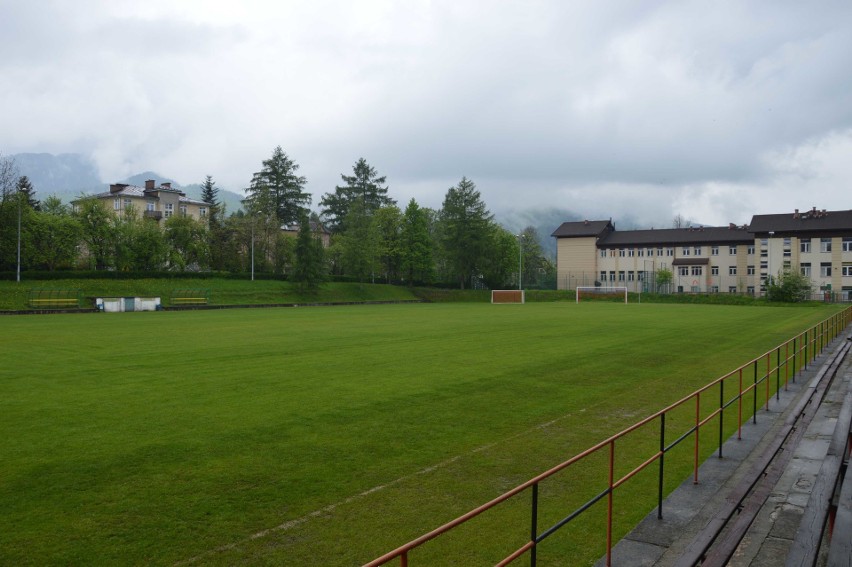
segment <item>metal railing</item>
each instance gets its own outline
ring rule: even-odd
[[[657,516],[662,519],[667,454],[682,443],[692,439],[691,461],[693,482],[698,484],[701,455],[701,435],[713,421],[718,421],[718,455],[723,456],[726,411],[737,411],[737,439],[742,438],[742,424],[752,418],[756,424],[760,406],[768,411],[771,398],[780,399],[781,388],[786,389],[791,380],[795,382],[797,371],[804,369],[852,322],[852,306],[828,318],[696,391],[490,501],[368,563],[363,567],[378,567],[398,558],[400,567],[408,567],[411,551],[526,491],[530,496],[529,540],[496,564],[503,567],[528,554],[531,567],[537,564],[537,545],[603,500],[606,506],[606,565],[611,566],[613,541],[614,491],[657,462]],[[607,478],[605,488],[542,531],[539,526],[540,483],[595,456],[602,457],[604,469],[598,471],[597,476]],[[640,457],[641,463],[624,473],[617,473],[617,447],[623,445],[631,434],[640,434],[656,424],[660,428],[655,451]],[[690,413],[686,429],[672,432],[672,422],[684,422],[684,417],[678,411]]]

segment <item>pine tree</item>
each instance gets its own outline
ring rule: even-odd
[[[311,195],[303,191],[306,181],[306,177],[295,175],[300,167],[284,153],[279,145],[273,152],[271,158],[262,162],[262,169],[254,174],[248,193],[248,200],[252,209],[263,213],[278,220],[279,225],[297,223],[302,215],[307,213],[307,207],[311,202]]]
[[[219,189],[215,187],[215,183],[210,175],[207,175],[203,184],[202,185],[201,200],[207,203],[210,207],[212,216],[214,215],[214,211],[218,209],[219,205],[218,197]]]
[[[360,199],[364,211],[369,217],[382,206],[395,205],[395,201],[387,196],[386,176],[378,176],[376,169],[370,166],[364,158],[360,158],[353,167],[353,175],[349,176],[341,174],[344,185],[335,187],[335,193],[326,193],[319,204],[323,209],[322,216],[327,220],[327,225],[332,232],[339,233],[345,230],[345,219],[354,201]]]
[[[32,184],[26,175],[19,177],[17,184],[17,189],[25,198],[24,202],[33,210],[37,211],[40,210],[40,203],[35,197],[35,191]]]
[[[434,277],[434,265],[432,253],[432,244],[429,232],[429,220],[425,210],[419,207],[416,201],[412,198],[404,212],[402,222],[401,237],[401,268],[403,277],[410,286],[416,282],[430,284]]]
[[[484,263],[491,233],[489,229],[493,217],[487,208],[473,182],[464,176],[457,186],[450,188],[445,197],[441,212],[441,238],[442,250],[449,268],[458,279],[462,290]]]

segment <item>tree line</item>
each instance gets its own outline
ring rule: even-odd
[[[312,196],[305,191],[306,178],[298,174],[299,165],[278,146],[251,179],[241,210],[229,213],[218,198],[218,189],[210,175],[203,182],[201,199],[209,205],[209,216],[203,220],[177,215],[165,219],[161,226],[131,208],[119,216],[94,197],[81,196],[71,207],[53,195],[40,202],[27,176],[19,176],[12,160],[0,156],[0,270],[13,270],[18,262],[17,243],[21,243],[20,265],[26,270],[54,270],[77,269],[132,271],[202,271],[275,274],[313,290],[331,275],[360,281],[493,288],[516,286],[520,267],[525,288],[555,280],[555,265],[544,255],[537,230],[529,226],[518,236],[496,223],[472,180],[465,177],[447,191],[440,209],[423,208],[412,198],[402,209],[388,194],[387,180],[363,158],[358,159],[349,175],[341,173],[341,183],[319,199],[319,212],[311,212]],[[323,232],[331,244],[323,246]]]

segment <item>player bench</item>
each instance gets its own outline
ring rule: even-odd
[[[51,290],[35,289],[28,292],[28,303],[30,308],[35,309],[50,309],[75,308],[79,307],[80,299],[80,290]]]
[[[205,305],[209,304],[209,290],[205,289],[185,289],[181,290],[174,290],[170,298],[170,304],[174,306],[201,305]]]

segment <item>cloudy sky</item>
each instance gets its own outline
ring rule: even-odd
[[[316,204],[362,156],[388,178],[391,196],[404,205],[412,196],[424,206],[439,207],[446,190],[464,175],[473,179],[491,211],[559,208],[587,218],[613,218],[617,225],[668,226],[675,214],[707,224],[746,223],[754,213],[786,212],[798,208],[852,209],[852,2],[738,1],[691,2],[398,0],[224,1],[198,0],[0,0],[0,154],[80,152],[92,157],[106,183],[149,169],[185,184],[199,182],[209,173],[222,187],[239,191],[278,144],[300,165]]]

